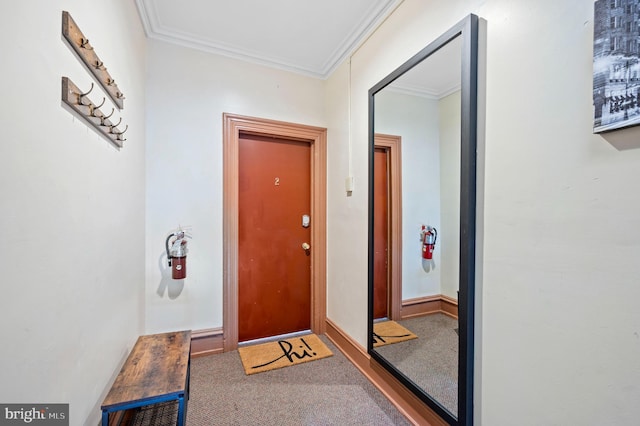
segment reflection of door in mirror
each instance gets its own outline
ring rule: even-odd
[[[374,311],[374,320],[378,320],[390,317],[388,313],[389,289],[389,264],[388,260],[390,252],[388,242],[389,242],[388,233],[389,228],[388,219],[389,218],[388,205],[389,187],[388,168],[387,164],[388,154],[386,149],[377,146],[374,151],[375,176],[374,215],[374,301],[373,309]]]
[[[401,262],[402,247],[401,228],[401,137],[387,134],[376,134],[374,156],[375,167],[374,184],[375,191],[374,198],[374,294],[373,298],[374,320],[399,318],[402,301]]]

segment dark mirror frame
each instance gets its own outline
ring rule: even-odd
[[[473,384],[474,343],[475,267],[476,213],[477,89],[478,61],[478,16],[471,14],[455,25],[395,70],[369,90],[369,151],[368,274],[368,352],[374,360],[382,366],[447,422],[453,425],[473,425]],[[374,212],[373,208],[375,124],[374,119],[375,106],[374,95],[458,36],[462,36],[461,105],[461,156],[460,221],[459,290],[458,309],[459,335],[458,384],[458,412],[456,418],[440,404],[390,363],[373,348],[373,224]]]

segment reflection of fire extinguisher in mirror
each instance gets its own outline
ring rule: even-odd
[[[169,235],[166,240],[165,245],[168,261],[168,265],[172,267],[172,279],[184,279],[186,276],[186,256],[188,251],[187,246],[187,238],[192,238],[180,229],[179,231]],[[171,243],[170,241],[174,236],[175,238]]]
[[[437,238],[437,229],[432,227],[423,225],[421,233],[422,245],[422,257],[425,259],[432,259],[433,253]]]

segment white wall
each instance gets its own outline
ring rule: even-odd
[[[360,342],[366,342],[367,318],[367,248],[368,174],[367,152],[358,150],[357,154],[351,155],[352,149],[367,143],[367,132],[354,134],[350,125],[351,118],[349,112],[350,107],[349,92],[351,87],[350,74],[350,65],[347,61],[338,67],[326,82],[326,112],[328,133],[327,162],[327,317],[352,336],[358,336]],[[345,190],[345,179],[348,175],[354,177],[354,190],[348,196]],[[353,99],[354,102],[362,103],[362,99]],[[365,108],[367,99],[365,94],[364,100]]]
[[[3,2],[0,6],[0,49],[3,63],[0,72],[2,148],[0,158],[0,236],[0,261],[2,268],[0,307],[0,400],[4,403],[70,403],[70,424],[96,424],[100,417],[99,406],[130,348],[142,329],[142,294],[144,283],[144,248],[145,38],[133,3],[125,0],[106,2],[25,0],[18,2]],[[92,78],[61,38],[61,10],[69,11],[125,94],[124,109],[114,114],[130,126],[124,146],[120,151],[61,106],[61,76],[67,76],[83,89],[89,89]],[[104,95],[96,86],[89,98],[99,103]],[[103,110],[110,112],[108,100]]]
[[[317,126],[324,126],[324,81],[156,41],[149,41],[148,69],[152,71],[148,76],[147,125],[147,222],[146,232],[147,264],[145,329],[148,333],[181,329],[197,330],[222,327],[222,308],[223,250],[222,231],[223,173],[222,116],[223,112]],[[192,226],[193,239],[189,243],[189,250],[186,280],[171,280],[164,252],[165,237],[179,225]]]
[[[456,300],[459,287],[460,220],[460,192],[461,124],[461,93],[458,91],[438,101],[438,107],[441,173],[440,178],[441,224],[439,229],[438,244],[441,255],[440,267],[441,271],[441,293]]]
[[[350,130],[342,117],[329,116],[329,126],[336,138],[329,143],[331,173],[329,177],[329,317],[365,347],[366,341],[366,269],[367,89],[471,11],[487,20],[485,131],[486,146],[480,152],[485,155],[484,222],[479,224],[484,237],[478,248],[484,260],[478,280],[479,323],[476,366],[476,423],[485,425],[596,424],[635,424],[640,414],[640,353],[639,264],[640,188],[637,172],[640,161],[639,139],[622,136],[615,146],[602,136],[592,134],[591,67],[593,27],[593,2],[576,0],[525,2],[505,0],[450,1],[441,3],[406,0],[351,59],[351,76],[346,64],[330,77],[328,106],[349,106],[349,97],[343,88],[351,86]],[[356,180],[356,190],[350,199],[339,190],[349,166]]]

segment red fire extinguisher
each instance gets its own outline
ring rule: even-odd
[[[437,238],[437,232],[436,228],[428,226],[423,225],[421,234],[422,244],[422,257],[425,259],[432,259],[433,253]]]
[[[191,238],[181,230],[177,232],[169,235],[166,240],[165,245],[168,261],[168,265],[172,267],[172,279],[184,279],[186,276],[186,256],[188,251],[186,238]],[[174,236],[175,238],[171,243],[171,248],[170,245],[170,241]]]

